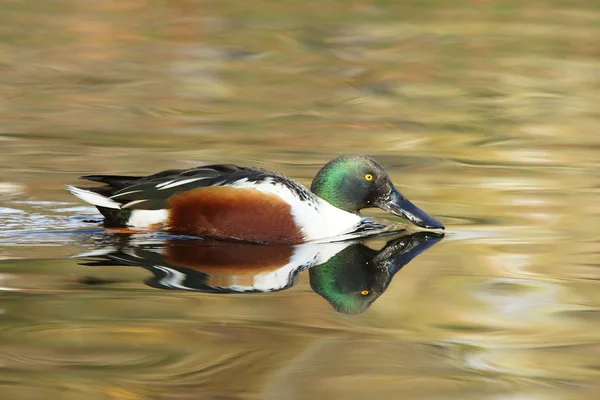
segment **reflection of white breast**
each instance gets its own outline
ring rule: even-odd
[[[291,257],[289,263],[274,271],[261,273],[254,276],[253,289],[263,291],[278,290],[290,285],[293,277],[302,270],[318,265],[322,264],[351,244],[350,242],[341,242],[339,243],[329,243],[325,244],[309,243],[295,246],[293,255]]]

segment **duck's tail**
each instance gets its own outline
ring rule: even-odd
[[[106,186],[102,186],[87,188],[83,188],[67,185],[65,186],[72,194],[86,202],[95,206],[104,217],[104,225],[107,227],[123,227],[127,226],[131,214],[131,210],[123,210],[120,204],[109,197],[116,192],[126,187],[138,184],[145,177],[135,176],[109,175],[88,175],[79,177],[86,180],[103,183]]]
[[[66,187],[72,194],[88,203],[89,203],[99,208],[120,209],[121,205],[113,200],[109,197],[95,191],[93,188],[89,189],[84,189],[69,185],[66,185]]]
[[[87,188],[85,189],[69,185],[65,187],[74,195],[84,201],[95,206],[104,217],[104,226],[113,228],[120,227],[126,227],[128,223],[131,212],[130,210],[122,210],[121,205],[109,197],[111,191],[108,191],[104,188]]]

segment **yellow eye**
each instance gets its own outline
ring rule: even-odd
[[[362,292],[361,290],[361,295],[365,296],[369,294],[369,291],[367,290],[363,290]]]
[[[368,181],[372,181],[373,179],[373,175],[371,174],[367,174],[363,177]]]

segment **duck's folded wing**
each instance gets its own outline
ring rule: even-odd
[[[203,187],[218,186],[231,184],[239,180],[266,174],[266,171],[226,164],[221,164],[198,167],[186,170],[172,170],[137,179],[133,185],[123,186],[127,181],[131,182],[133,177],[128,177],[96,176],[86,177],[91,180],[103,182],[115,187],[121,187],[109,196],[111,200],[121,204],[120,208],[125,209],[159,210],[165,208],[167,200],[175,194]]]

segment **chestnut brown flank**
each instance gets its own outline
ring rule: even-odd
[[[168,226],[173,232],[227,239],[238,239],[255,242],[292,244],[304,242],[301,231],[294,222],[290,205],[274,194],[264,193],[254,189],[222,186],[195,189],[181,193],[172,197],[168,202],[169,214]]]

